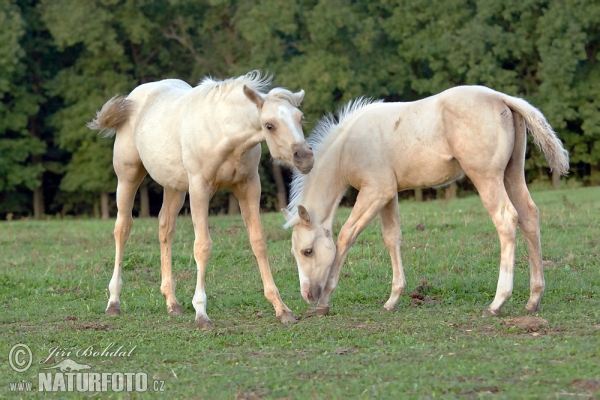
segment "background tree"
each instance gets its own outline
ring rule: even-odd
[[[30,2],[22,1],[18,2],[4,0],[0,2],[0,24],[4,27],[0,32],[0,95],[2,102],[0,109],[0,193],[0,211],[24,213],[32,208],[36,219],[44,216],[44,201],[42,181],[43,173],[47,167],[44,163],[48,150],[51,146],[51,134],[44,123],[44,119],[50,109],[45,106],[46,98],[43,92],[43,86],[55,65],[51,60],[53,51],[47,33],[40,27],[38,15]]]
[[[305,132],[309,132],[320,116],[361,95],[392,101],[414,101],[456,85],[481,84],[530,101],[546,115],[571,154],[571,180],[584,184],[600,184],[600,73],[597,62],[597,52],[600,41],[600,4],[592,0],[410,0],[372,2],[365,0],[278,0],[140,1],[94,0],[76,3],[65,0],[40,1],[0,0],[0,90],[0,212],[42,215],[45,211],[77,214],[106,213],[114,206],[115,177],[111,163],[113,140],[99,137],[84,126],[104,102],[117,93],[125,94],[140,84],[165,78],[180,78],[195,86],[206,75],[227,79],[257,69],[275,74],[275,85],[307,92],[302,107],[306,117]],[[265,210],[279,209],[283,192],[281,182],[289,180],[289,171],[274,168],[265,146],[261,163],[262,205]],[[527,181],[549,182],[552,178],[542,154],[530,145],[526,165]],[[154,198],[152,206],[141,204],[140,215],[157,213],[160,202],[155,184],[148,178],[141,186],[141,199]],[[234,206],[228,192],[214,197],[211,210],[216,213]],[[475,190],[467,179],[459,183],[458,194]],[[435,197],[437,192],[425,190],[423,198]]]

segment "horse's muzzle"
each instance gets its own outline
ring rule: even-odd
[[[306,301],[310,304],[316,303],[319,299],[322,293],[322,287],[318,285],[311,285],[308,291]]]
[[[312,169],[314,162],[314,156],[312,150],[305,141],[299,145],[298,143],[292,145],[293,157],[293,165],[303,174],[308,174]]]

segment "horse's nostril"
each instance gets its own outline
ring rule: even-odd
[[[294,152],[293,156],[295,157],[293,158],[298,158],[299,156],[299,154],[296,150],[296,152]]]

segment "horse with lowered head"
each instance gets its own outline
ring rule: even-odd
[[[331,116],[322,119],[308,140],[315,152],[315,164],[309,175],[296,174],[292,184],[292,198],[287,210],[283,210],[287,220],[286,227],[293,226],[292,251],[298,266],[302,296],[309,303],[317,302],[316,313],[325,316],[329,311],[329,302],[336,287],[346,255],[360,233],[379,212],[381,219],[384,242],[390,253],[393,275],[391,295],[384,306],[384,310],[395,310],[406,285],[400,253],[401,233],[398,220],[398,190],[445,185],[466,175],[471,179],[498,232],[501,247],[500,270],[495,298],[485,312],[489,315],[499,315],[501,308],[512,293],[517,225],[522,229],[528,245],[530,269],[530,297],[525,308],[529,313],[537,311],[545,286],[542,264],[538,209],[532,200],[525,181],[524,168],[527,130],[541,148],[551,168],[564,175],[568,173],[569,161],[568,154],[541,112],[525,101],[481,86],[461,86],[419,101],[403,103],[383,103],[360,99],[343,108],[338,122]],[[337,239],[337,249],[332,236],[332,221],[341,198],[350,185],[359,190],[356,202]]]
[[[273,158],[295,166],[302,173],[310,172],[313,164],[313,154],[304,137],[301,125],[302,115],[298,108],[304,97],[304,91],[293,93],[280,87],[265,91],[272,79],[254,71],[240,77],[219,81],[206,78],[195,88],[180,80],[170,79],[144,84],[134,89],[128,96],[115,97],[107,102],[88,125],[91,129],[106,130],[109,136],[116,134],[113,163],[118,180],[117,193],[117,216],[114,233],[116,248],[114,271],[109,286],[110,296],[106,311],[108,315],[120,314],[121,268],[124,247],[133,224],[132,211],[135,194],[143,178],[148,174],[164,188],[164,198],[159,217],[159,236],[161,252],[161,291],[165,298],[169,314],[183,314],[183,309],[176,299],[172,271],[171,247],[178,215],[188,191],[195,235],[194,255],[197,266],[197,283],[192,302],[196,312],[195,323],[200,329],[208,328],[212,324],[206,312],[205,272],[212,246],[207,219],[210,199],[217,190],[231,188],[238,200],[253,250],[258,262],[266,298],[273,304],[278,318],[284,323],[296,321],[292,312],[282,301],[272,276],[267,258],[266,243],[259,216],[261,186],[258,171],[261,154],[260,142],[265,141]]]

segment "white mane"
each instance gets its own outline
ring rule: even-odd
[[[363,96],[349,102],[338,111],[338,115],[337,122],[333,113],[328,113],[320,119],[310,135],[307,139],[308,144],[312,147],[315,159],[318,160],[322,152],[337,135],[341,130],[339,127],[353,114],[363,108],[371,104],[383,102],[380,100],[375,100]],[[288,228],[297,222],[297,207],[300,203],[302,199],[302,194],[304,187],[305,175],[294,169],[293,178],[290,187],[290,200],[287,209],[292,216],[284,226],[284,228]]]
[[[233,78],[229,78],[225,80],[217,80],[209,76],[207,76],[201,80],[197,87],[202,93],[207,94],[211,92],[219,96],[226,94],[238,87],[245,85],[254,90],[262,94],[267,90],[268,86],[272,83],[273,75],[268,75],[262,76],[260,70],[254,70],[242,76]]]

